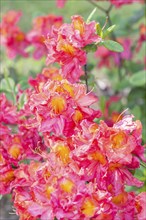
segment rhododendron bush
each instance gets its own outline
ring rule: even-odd
[[[0,120],[1,138],[0,157],[0,191],[1,197],[10,194],[15,214],[22,220],[87,220],[91,219],[98,220],[146,220],[146,198],[144,178],[145,170],[145,138],[142,134],[143,128],[141,119],[144,115],[144,86],[145,68],[141,61],[133,61],[134,54],[142,51],[145,39],[145,25],[141,23],[138,30],[140,36],[134,41],[128,36],[116,35],[116,26],[112,22],[110,13],[114,7],[120,8],[124,4],[130,4],[135,1],[114,1],[110,0],[107,7],[100,6],[98,1],[88,0],[88,4],[95,7],[88,18],[75,14],[67,23],[61,15],[51,14],[36,16],[32,23],[32,28],[26,32],[22,30],[18,22],[23,15],[21,11],[11,10],[3,15],[0,26],[2,54],[6,60],[2,65],[3,77],[1,81],[1,89],[0,101],[1,105]],[[25,76],[24,69],[14,69],[21,59],[24,64],[28,58],[30,60],[32,69],[24,80],[18,72]],[[131,96],[140,89],[141,98],[136,94],[140,106],[135,106],[135,110],[129,105],[134,102]],[[94,18],[99,9],[104,13],[104,22],[100,22]],[[58,0],[54,3],[59,7],[66,7],[69,1]],[[96,79],[99,69],[106,75],[107,83],[103,78]],[[40,63],[40,71],[35,73],[33,67],[36,63]],[[141,15],[134,20],[138,21],[144,16],[141,8]],[[144,1],[137,1],[139,5],[143,7]],[[115,76],[108,77],[111,70]],[[131,65],[137,66],[132,69]],[[12,64],[14,65],[12,74]]]

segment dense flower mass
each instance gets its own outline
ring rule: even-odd
[[[96,96],[90,93],[86,94],[86,86],[78,84],[73,84],[69,83],[66,79],[59,80],[48,80],[48,81],[38,88],[40,90],[30,96],[29,107],[36,116],[37,120],[37,126],[39,126],[39,131],[44,132],[53,132],[58,135],[66,134],[71,134],[73,131],[75,126],[84,119],[92,120],[96,117],[100,117],[100,112],[93,109],[89,108],[89,106],[97,101]]]
[[[142,187],[144,183],[132,174],[146,161],[144,155],[144,147],[142,143],[142,125],[140,120],[134,120],[134,116],[130,114],[125,115],[120,114],[115,110],[110,114],[109,109],[111,102],[118,102],[121,97],[116,95],[111,97],[105,104],[105,108],[103,112],[104,120],[100,118],[102,115],[97,104],[98,100],[97,96],[91,91],[87,91],[87,85],[80,82],[80,76],[84,74],[83,68],[87,63],[87,56],[85,47],[95,45],[95,46],[103,40],[96,34],[96,21],[87,22],[80,16],[76,15],[72,17],[71,24],[63,23],[62,17],[51,16],[42,16],[35,19],[33,29],[25,36],[28,42],[35,47],[34,58],[38,59],[46,53],[48,53],[47,60],[48,67],[44,68],[35,78],[30,77],[28,81],[31,88],[24,90],[18,89],[18,93],[14,104],[7,99],[6,95],[3,92],[0,97],[1,110],[0,115],[1,122],[0,153],[0,194],[4,195],[11,193],[16,214],[20,216],[20,220],[125,220],[146,220],[145,203],[146,193],[143,192],[138,194],[132,191],[127,191],[127,186]],[[8,39],[15,31],[21,33],[16,24],[22,14],[11,11],[8,16],[4,17],[1,25],[2,43],[12,52],[14,57],[20,52],[21,44],[16,45],[20,47],[8,47]],[[131,41],[128,39],[121,40],[126,50],[119,55],[114,52],[109,52],[106,48],[99,47],[96,53],[101,59],[99,66],[102,66],[104,58],[104,64],[110,67],[109,56],[113,58],[112,62],[118,66],[120,66],[121,59],[131,59]],[[19,101],[20,97],[25,97],[23,105],[19,106]],[[141,35],[139,42],[143,41],[144,37],[143,30],[141,26]],[[58,1],[61,8],[66,1]],[[60,64],[58,68],[54,65],[56,63]]]
[[[145,195],[144,193],[137,195],[132,192],[125,192],[125,185],[141,187],[143,183],[137,179],[131,174],[130,170],[134,170],[140,166],[140,159],[145,160],[143,156],[144,149],[141,144],[141,125],[140,121],[133,121],[133,116],[126,116],[111,127],[109,127],[102,121],[98,124],[92,121],[99,113],[88,106],[97,100],[92,94],[86,94],[84,86],[79,84],[72,84],[64,79],[60,81],[53,79],[48,79],[43,80],[36,83],[35,80],[31,81],[35,86],[35,91],[33,91],[26,104],[25,118],[21,119],[22,115],[16,113],[16,109],[5,99],[3,106],[7,109],[7,115],[15,115],[16,120],[3,119],[2,127],[10,129],[9,124],[17,124],[17,132],[8,132],[5,128],[5,132],[1,137],[1,177],[0,182],[1,194],[5,194],[13,191],[13,198],[15,209],[21,220],[30,219],[52,219],[56,218],[61,220],[65,218],[70,219],[106,219],[127,219],[134,219],[136,215],[139,219],[143,219],[145,214],[143,202]],[[33,127],[33,125],[28,126],[29,122],[28,117],[34,115],[34,125],[39,125],[38,129]],[[26,165],[22,163],[27,159],[32,161]],[[44,69],[42,76],[48,70]],[[62,117],[61,122],[57,118]],[[39,132],[43,133],[40,136]],[[66,120],[65,124],[63,120]]]
[[[48,65],[53,63],[55,62],[60,63],[63,76],[71,82],[75,82],[79,80],[79,76],[83,75],[82,65],[83,67],[86,63],[86,53],[83,49],[86,45],[91,44],[95,42],[100,42],[100,38],[95,32],[95,24],[97,24],[93,21],[87,24],[85,22],[81,16],[74,16],[73,15],[71,24],[63,24],[57,31],[55,27],[54,27],[51,32],[47,37],[46,42],[45,42],[48,49],[47,63]]]

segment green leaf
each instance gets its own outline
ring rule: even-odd
[[[97,9],[98,8],[94,8],[92,12],[90,14],[87,19],[87,22],[85,23],[89,23],[91,20],[91,19],[95,13]]]
[[[91,52],[95,52],[97,50],[97,46],[94,44],[88,44],[90,45],[86,45],[83,49],[88,53]]]
[[[125,60],[124,65],[125,63],[126,70],[127,70],[131,73],[135,73],[143,70],[144,67],[142,63],[138,63],[133,61]]]
[[[32,53],[34,51],[34,47],[31,45],[30,47],[29,45],[25,51],[28,53]]]
[[[145,70],[141,70],[143,71],[140,71],[134,74],[130,77],[130,81],[131,85],[136,86],[142,86],[146,84],[146,74]]]
[[[110,40],[105,40],[107,41],[103,41],[99,44],[102,45],[108,49],[115,52],[123,52],[124,49],[123,49],[122,45],[114,41]]]
[[[16,96],[15,87],[15,83],[13,79],[9,77],[5,76],[5,78],[1,80],[0,85],[0,92],[4,92],[9,100],[12,100],[14,104],[16,101]]]
[[[99,101],[100,109],[102,112],[102,114],[105,110],[106,99],[105,96],[101,96]]]
[[[24,90],[28,88],[29,88],[28,81],[26,80],[21,80],[21,82],[20,80],[18,84],[21,86],[21,89]]]
[[[18,101],[18,106],[19,110],[22,109],[27,100],[26,94],[24,92],[20,97]]]
[[[0,194],[0,200],[1,200],[3,196]]]
[[[96,23],[96,33],[102,38],[103,37],[103,33],[102,29],[100,25],[100,23]]]
[[[7,78],[2,79],[0,83],[0,86],[1,90],[5,90],[9,92],[14,91],[15,85],[15,83],[13,79],[9,77],[5,77]]]
[[[115,29],[116,25],[113,25],[109,27],[103,34],[103,38],[105,38],[107,36]]]
[[[116,82],[116,83],[115,87],[117,91],[120,91],[126,88],[129,88],[130,85],[128,84],[130,84],[128,79],[124,78],[120,81]]]
[[[141,115],[141,108],[139,106],[135,106],[131,111],[131,113],[137,118],[135,119],[140,119]]]

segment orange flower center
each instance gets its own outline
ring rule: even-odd
[[[12,158],[17,159],[19,156],[21,152],[20,151],[20,146],[18,145],[12,145],[9,150],[9,154],[10,154]]]
[[[117,148],[117,149],[122,147],[125,140],[125,133],[121,131],[120,132],[112,137],[112,142],[113,146],[111,147],[116,148]]]
[[[127,201],[127,194],[128,193],[124,192],[119,194],[118,195],[113,197],[112,200],[113,203],[117,205],[121,205],[126,203]]]
[[[70,148],[69,150],[68,146],[62,145],[57,145],[55,149],[56,154],[61,160],[65,165],[69,163],[70,159],[69,156],[70,152]]]
[[[51,106],[55,114],[60,114],[65,110],[66,104],[66,100],[61,96],[56,96],[52,98],[51,101]]]
[[[90,133],[95,133],[98,128],[98,124],[94,123],[96,124],[92,124],[89,129]]]
[[[81,36],[82,35],[83,35],[85,31],[84,24],[82,20],[83,19],[77,18],[73,21],[73,25],[74,29],[79,31]]]
[[[17,34],[16,37],[16,41],[20,41],[19,42],[24,40],[24,37],[25,39],[23,32],[22,34],[21,32]]]
[[[3,182],[7,183],[11,182],[14,178],[14,172],[15,171],[11,170],[7,172],[2,176],[0,177],[0,181]]]
[[[61,188],[64,192],[71,193],[74,186],[74,183],[70,180],[67,179],[63,181],[60,185]]]
[[[94,214],[95,210],[95,206],[92,200],[90,199],[86,199],[83,204],[81,209],[83,214],[87,217],[92,217]]]
[[[46,194],[48,199],[50,199],[51,194],[54,190],[55,189],[51,186],[47,186],[46,189]]]
[[[75,48],[69,43],[61,39],[60,40],[58,45],[58,49],[65,52],[70,55],[74,55],[75,51]]]
[[[82,114],[79,110],[75,110],[75,112],[73,116],[73,117],[74,122],[78,122],[77,123],[83,119],[83,115]]]
[[[116,163],[110,163],[109,168],[110,172],[111,171],[117,170],[116,169],[121,167],[123,165]]]
[[[103,165],[107,164],[106,163],[106,160],[104,155],[99,152],[94,152],[90,154],[89,157],[94,160],[97,161]]]

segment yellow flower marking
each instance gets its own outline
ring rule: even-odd
[[[96,161],[97,161],[103,165],[107,164],[106,163],[106,160],[104,155],[99,152],[94,152],[89,155],[91,158],[92,159]]]
[[[71,193],[74,186],[74,184],[71,180],[67,180],[67,179],[63,181],[60,185],[61,188],[64,192]]]
[[[65,165],[69,163],[70,159],[69,157],[70,151],[69,147],[64,145],[63,145],[60,144],[56,146],[55,150],[56,154],[61,160],[64,164]]]
[[[81,18],[77,17],[79,18],[75,18],[73,21],[73,25],[74,29],[79,31],[81,36],[82,35],[83,35],[85,31],[84,24],[84,23]]]
[[[55,189],[51,186],[47,186],[46,189],[46,194],[48,199],[50,199],[51,194],[54,190]]]
[[[17,159],[19,156],[21,152],[20,153],[20,149],[19,145],[12,145],[9,150],[9,154],[10,154],[12,158]]]
[[[112,200],[113,203],[117,205],[121,205],[126,203],[127,201],[127,194],[128,193],[124,192],[119,194],[118,195],[113,197]]]
[[[83,119],[83,115],[82,114],[79,110],[75,110],[75,112],[73,116],[73,117],[74,122],[78,122],[77,123]]]
[[[66,104],[66,100],[61,96],[54,96],[51,100],[51,106],[55,114],[60,114],[65,110]]]
[[[83,214],[87,217],[92,217],[94,215],[95,211],[95,206],[92,200],[90,199],[86,199],[83,204],[81,209]]]
[[[14,172],[15,171],[11,170],[7,172],[2,176],[0,177],[0,181],[3,182],[7,183],[13,180],[14,178]]]
[[[112,145],[113,143],[112,147],[117,149],[123,147],[123,143],[125,139],[125,133],[121,131],[120,132],[112,137]]]

